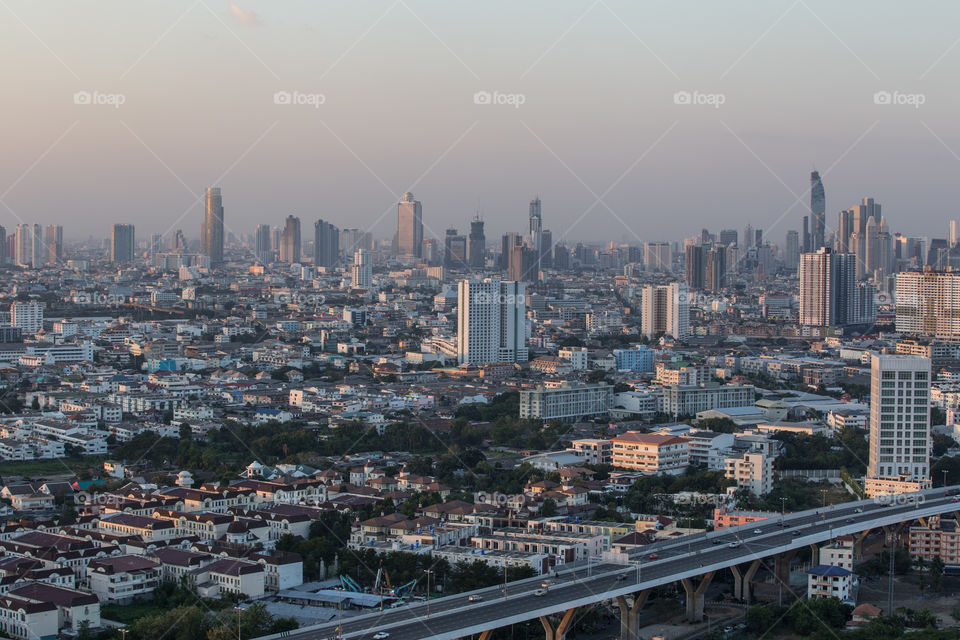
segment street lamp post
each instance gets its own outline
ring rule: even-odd
[[[435,571],[428,569],[424,571],[427,577],[427,583],[426,606],[426,617],[429,617],[430,613],[430,577]]]
[[[237,636],[238,640],[242,640],[241,637],[241,614],[243,609],[238,606],[233,608],[237,611],[237,617],[238,623],[237,630],[238,634]]]
[[[785,520],[785,503],[786,499],[785,497],[781,497],[780,499],[781,503],[781,528],[784,524]]]
[[[947,476],[948,472],[947,468],[942,470],[943,476],[943,487],[946,488],[947,486]]]
[[[504,563],[504,578],[503,595],[506,600],[507,596],[507,586],[508,582],[507,575],[507,565],[508,564]]]

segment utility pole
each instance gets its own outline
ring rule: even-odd
[[[895,569],[895,543],[896,545],[895,533],[891,530],[890,537],[890,547],[888,577],[888,604],[887,615],[891,617],[893,610],[894,575]]]
[[[241,618],[242,608],[238,606],[233,608],[237,611],[238,628],[237,629],[238,633],[237,638],[238,640],[242,640],[241,637]]]
[[[427,576],[427,582],[426,605],[426,617],[429,617],[430,613],[430,576],[434,573],[432,569],[423,570]]]

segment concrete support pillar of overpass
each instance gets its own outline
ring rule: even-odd
[[[688,621],[693,622],[702,622],[704,617],[704,595],[714,575],[714,571],[710,571],[702,576],[699,585],[694,586],[694,578],[685,578],[681,579],[681,583],[685,591],[686,597],[686,616]]]
[[[564,640],[567,632],[572,621],[573,615],[577,609],[573,608],[564,612],[564,614],[555,628],[547,616],[541,616],[539,619],[545,631],[545,640]]]
[[[742,571],[740,565],[731,565],[730,568],[734,578],[734,597],[749,604],[752,598],[751,582],[761,563],[759,559],[753,561]]]
[[[616,602],[620,612],[620,636],[621,640],[639,640],[639,612],[645,604],[652,589],[646,589],[634,594],[632,604],[628,602],[625,596],[616,596]]]
[[[867,530],[855,535],[854,546],[854,558],[858,559],[862,558],[863,552],[863,544],[866,538],[869,534],[871,530],[869,529]]]
[[[815,543],[811,543],[809,546],[811,553],[811,566],[815,566],[820,564],[819,560],[820,558],[820,549],[819,545]]]
[[[490,636],[492,635],[493,631],[491,628],[490,630],[486,630],[481,633],[478,638],[478,640],[489,640]]]

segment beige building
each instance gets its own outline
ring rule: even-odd
[[[738,489],[745,489],[758,496],[764,495],[772,490],[772,486],[774,474],[772,457],[766,455],[762,453],[746,453],[741,455],[730,457],[726,459],[725,477],[736,481]]]
[[[689,464],[689,444],[687,438],[658,434],[652,434],[630,431],[613,439],[612,464],[616,467],[641,471],[648,474],[656,474],[660,473],[681,474]]]

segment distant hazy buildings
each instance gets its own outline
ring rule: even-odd
[[[522,282],[504,281],[493,278],[479,280],[461,280],[458,285],[457,342],[458,362],[476,365],[498,362],[520,362],[528,360],[525,286]]]
[[[931,363],[927,358],[904,355],[873,355],[871,362],[871,385],[869,459],[865,488],[868,497],[918,491],[930,487],[930,450],[931,444],[930,411]]]
[[[485,262],[485,243],[484,222],[478,216],[471,221],[470,226],[470,231],[468,239],[468,264],[471,269],[483,269]]]
[[[339,261],[340,247],[340,233],[337,227],[332,224],[321,219],[315,222],[314,245],[314,264],[318,267],[332,267],[337,265]]]
[[[25,267],[37,267],[42,265],[44,261],[44,256],[42,250],[42,238],[40,225],[32,224],[18,224],[15,231],[14,250],[14,261],[17,265]]]
[[[301,263],[301,258],[302,244],[300,218],[290,215],[286,218],[285,223],[281,236],[280,261],[292,264]]]
[[[271,229],[269,225],[263,224],[257,226],[255,234],[255,245],[254,249],[255,259],[261,264],[267,264],[273,261],[273,252],[271,242]]]
[[[814,252],[825,245],[825,193],[822,181],[820,175],[817,171],[813,171],[810,176],[811,188],[811,217],[813,228],[813,235],[812,239]]]
[[[415,199],[411,192],[406,192],[398,205],[397,229],[396,242],[396,257],[402,262],[414,262],[422,257],[423,229],[421,202]]]
[[[208,187],[205,194],[205,216],[201,231],[201,241],[202,253],[210,258],[210,264],[215,265],[224,262],[224,210],[222,204],[221,191],[219,187]]]
[[[662,242],[649,242],[645,244],[644,259],[646,271],[669,272],[672,270],[672,249],[670,243]]]
[[[896,275],[896,331],[951,341],[960,341],[960,273],[928,270],[923,272],[901,272]]]
[[[666,334],[681,340],[690,336],[689,317],[689,288],[686,284],[676,283],[666,285],[645,287],[641,293],[641,330],[644,337],[651,338]]]
[[[130,263],[134,261],[135,253],[135,227],[131,224],[114,224],[112,228],[111,243],[111,261],[115,263]]]
[[[47,225],[44,230],[44,242],[47,251],[46,264],[57,264],[61,262],[63,257],[63,227],[60,225]]]

